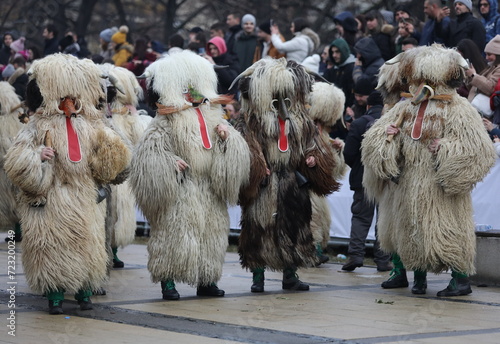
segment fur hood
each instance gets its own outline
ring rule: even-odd
[[[309,28],[305,28],[301,31],[300,32],[301,34],[306,36],[311,39],[311,40],[313,43],[313,49],[311,50],[309,50],[309,55],[310,54],[316,50],[319,47],[320,43],[320,39],[317,33],[316,33],[312,30]]]

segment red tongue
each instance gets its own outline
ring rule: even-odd
[[[212,145],[203,115],[200,109],[199,108],[195,108],[200,126],[200,132],[202,140],[203,146],[203,147],[207,149],[211,149]]]
[[[286,152],[288,149],[289,148],[288,139],[285,133],[285,127],[286,121],[278,117],[279,123],[280,133],[278,143],[278,147],[281,152]]]
[[[417,116],[415,119],[412,130],[411,135],[412,139],[417,140],[421,139],[420,138],[422,133],[422,129],[423,119],[426,108],[428,104],[428,100],[424,100],[420,105]]]
[[[71,119],[68,117],[66,117],[66,124],[68,143],[68,154],[70,161],[75,162],[80,162],[82,157],[81,152],[80,144],[79,141],[78,136],[71,123]]]

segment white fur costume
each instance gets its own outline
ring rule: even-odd
[[[324,82],[315,82],[312,87],[312,91],[307,98],[310,105],[309,112],[309,116],[317,125],[321,139],[327,143],[330,142],[329,130],[342,116],[344,110],[345,96],[341,89]],[[325,196],[320,196],[313,192],[310,192],[312,211],[311,228],[315,243],[321,244],[321,247],[326,247],[330,237],[331,216],[327,200]],[[335,161],[335,167],[333,173],[333,177],[337,180],[341,179],[346,171],[346,166],[341,149],[339,151],[327,144],[331,154]]]
[[[134,74],[126,69],[121,67],[117,67],[110,65],[104,65],[108,74],[113,80],[117,89],[115,98],[109,105],[112,126],[119,133],[130,143],[132,149],[139,141],[152,118],[146,115],[140,115],[136,109],[136,107],[143,96],[143,92]],[[109,205],[108,221],[111,226],[111,247],[123,247],[133,242],[135,235],[136,224],[135,209],[135,198],[133,192],[127,179],[123,183],[116,185],[111,185],[111,194],[108,199]]]
[[[23,235],[22,247],[23,263],[28,283],[35,292],[44,293],[63,289],[70,293],[85,289],[94,289],[100,286],[106,278],[107,259],[104,228],[105,203],[96,204],[98,184],[110,183],[130,162],[130,151],[112,130],[104,126],[98,106],[104,102],[104,92],[99,83],[101,72],[90,60],[79,60],[71,55],[55,54],[33,63],[30,72],[30,80],[27,91],[27,102],[33,104],[38,96],[37,111],[19,133],[6,156],[5,167],[8,176],[20,190],[19,205]],[[68,150],[67,117],[78,136],[80,144],[81,158],[79,162],[70,161]],[[43,163],[40,155],[48,132],[57,155]],[[59,108],[62,98],[71,98],[75,100],[77,110],[75,115],[68,117]]]
[[[435,45],[429,47],[417,47],[399,55],[394,60],[386,63],[396,63],[394,68],[384,69],[399,79],[394,84],[383,78],[388,92],[409,86],[410,93],[414,96],[418,94],[419,85],[426,84],[430,94],[428,101],[413,105],[412,98],[399,102],[379,119],[367,133],[362,143],[362,161],[365,166],[363,184],[370,198],[375,199],[379,203],[378,233],[381,246],[385,251],[398,253],[406,268],[414,270],[438,272],[450,268],[458,272],[470,274],[474,273],[475,240],[473,214],[470,193],[475,184],[485,176],[494,162],[495,156],[492,143],[484,128],[479,115],[466,99],[459,96],[455,90],[463,78],[466,63],[456,51]],[[386,142],[386,128],[401,115],[403,119],[400,131],[391,142]],[[418,112],[426,104],[420,139],[416,135],[418,126],[414,125]],[[439,139],[440,149],[434,155],[428,148],[434,139]]]
[[[248,145],[237,131],[229,126],[229,136],[224,140],[217,136],[215,129],[217,125],[228,123],[222,119],[223,109],[217,102],[217,78],[211,63],[191,52],[186,51],[160,59],[146,69],[149,99],[155,99],[160,109],[171,109],[170,114],[157,114],[136,148],[131,168],[130,181],[139,206],[151,224],[151,236],[148,243],[149,261],[148,266],[153,283],[169,279],[187,283],[194,286],[207,285],[218,281],[221,276],[223,263],[228,241],[229,221],[227,204],[236,204],[240,186],[247,181],[250,162]],[[209,100],[200,106],[213,147],[209,149],[203,147],[200,132],[200,125],[196,111],[183,95],[190,87]],[[178,171],[176,161],[182,159],[190,166],[182,172]]]
[[[0,84],[0,196],[0,227],[10,227],[20,220],[16,207],[15,194],[15,188],[7,177],[4,170],[4,158],[16,135],[23,126],[18,117],[23,111],[20,106],[21,102],[13,87],[7,82],[2,81]]]

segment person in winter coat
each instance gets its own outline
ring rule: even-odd
[[[346,138],[343,153],[345,161],[351,168],[349,176],[350,189],[354,191],[353,200],[351,207],[352,216],[351,223],[350,238],[348,251],[349,257],[348,261],[343,265],[342,270],[347,271],[352,271],[359,267],[363,266],[363,261],[365,253],[365,243],[375,212],[375,204],[366,197],[362,182],[364,169],[361,160],[361,145],[365,133],[381,116],[383,108],[383,102],[382,97],[379,91],[374,91],[367,97],[367,111],[363,115],[352,122]],[[379,246],[377,239],[374,245],[374,260],[377,265],[377,271],[389,271],[391,268],[389,262],[390,256],[382,251]]]
[[[220,37],[212,37],[207,44],[206,53],[203,57],[213,64],[221,66],[228,66],[225,68],[219,68],[215,70],[217,75],[218,81],[217,94],[232,94],[236,95],[237,91],[235,87],[229,90],[229,88],[234,79],[238,76],[240,68],[236,57],[228,53],[224,39]]]
[[[258,45],[258,39],[256,29],[256,20],[254,16],[250,14],[247,14],[242,17],[241,23],[243,30],[238,33],[235,38],[234,47],[234,51],[238,58],[240,67],[240,71],[244,71],[253,63],[257,45]]]
[[[486,42],[488,42],[494,37],[498,34],[500,34],[500,25],[498,22],[500,18],[500,14],[498,12],[498,2],[495,0],[480,0],[477,5],[479,13],[482,15],[480,19],[486,31]]]
[[[328,52],[330,59],[335,65],[331,68],[326,70],[324,76],[326,80],[333,83],[343,91],[346,97],[345,106],[352,106],[354,102],[354,96],[352,90],[353,90],[354,82],[352,76],[355,60],[354,54],[352,55],[347,42],[342,38],[338,38],[331,43]]]
[[[277,58],[285,57],[286,55],[279,52],[273,44],[271,40],[271,26],[269,20],[261,24],[258,28],[257,34],[259,38],[259,43],[256,49],[256,52],[254,58],[254,62],[266,57]],[[281,41],[284,42],[285,41],[284,37],[280,34]]]
[[[485,28],[479,19],[475,18],[472,13],[472,0],[463,0],[459,1],[455,0],[454,5],[456,15],[456,19],[451,19],[449,26],[445,28],[440,17],[437,18],[437,23],[435,29],[436,35],[442,38],[447,47],[456,47],[459,41],[465,38],[468,38],[474,41],[482,52],[486,44],[486,32]]]
[[[290,27],[291,32],[293,33],[295,37],[289,41],[282,42],[280,38],[280,32],[277,25],[271,25],[271,32],[272,36],[271,38],[273,45],[277,48],[279,52],[286,54],[287,60],[292,60],[300,64],[306,57],[310,55],[319,47],[320,41],[319,36],[309,28],[309,24],[304,18],[298,17],[293,20]]]
[[[235,12],[232,12],[227,15],[226,24],[228,28],[225,34],[224,38],[226,43],[227,49],[229,54],[235,54],[234,47],[235,39],[237,34],[242,30],[240,14]]]
[[[353,78],[354,82],[363,77],[370,79],[375,86],[377,82],[377,75],[380,68],[385,62],[377,45],[373,39],[369,37],[366,37],[359,40],[355,45],[356,58],[355,65],[353,71]]]
[[[115,66],[126,67],[126,64],[131,58],[133,56],[134,48],[131,44],[127,42],[127,34],[129,30],[127,26],[124,25],[119,28],[119,31],[112,35],[111,39],[115,46],[115,53],[112,58],[114,62]]]
[[[394,26],[387,24],[382,15],[379,11],[373,10],[368,13],[365,17],[366,21],[366,32],[367,36],[372,38],[375,42],[381,53],[382,58],[386,61],[394,56],[394,48],[392,43],[391,34],[394,30]]]

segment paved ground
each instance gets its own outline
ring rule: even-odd
[[[250,293],[251,274],[240,268],[237,253],[227,253],[223,277],[218,285],[227,292],[224,298],[197,298],[195,289],[183,284],[178,285],[181,301],[162,301],[159,285],[151,284],[147,267],[147,253],[145,245],[132,245],[120,251],[120,257],[126,264],[126,268],[112,271],[106,296],[93,296],[94,310],[81,312],[70,294],[63,305],[66,314],[53,316],[47,313],[47,300],[29,291],[23,274],[20,253],[16,254],[16,273],[14,281],[8,279],[8,246],[3,241],[0,245],[0,343],[209,343],[439,343],[500,343],[500,288],[474,287],[472,295],[458,298],[437,298],[435,293],[447,285],[450,275],[429,275],[428,295],[414,297],[408,288],[389,291],[380,288],[380,283],[387,278],[388,273],[378,273],[374,267],[357,268],[353,273],[341,272],[339,264],[327,264],[320,267],[300,271],[301,279],[310,283],[310,292],[286,292],[281,289],[281,274],[266,272],[266,291],[262,294]],[[15,286],[15,337],[9,335],[9,295],[8,288]]]

